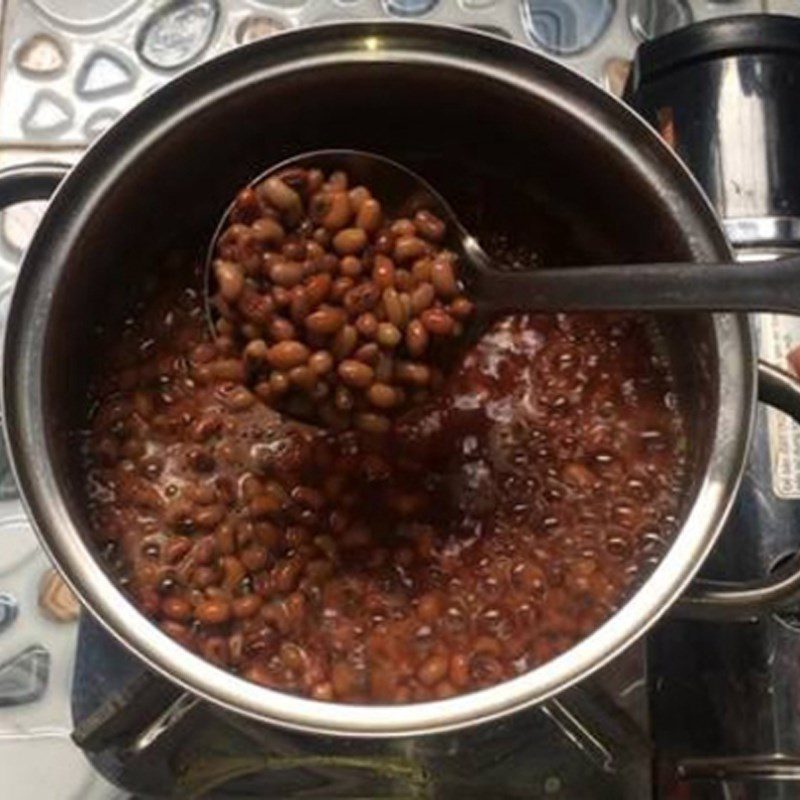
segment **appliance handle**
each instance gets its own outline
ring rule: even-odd
[[[800,553],[797,553],[777,571],[762,578],[740,582],[726,582],[701,579],[694,582],[688,591],[675,605],[674,613],[681,618],[700,619],[719,621],[754,621],[764,614],[783,610],[797,605],[800,600]],[[760,401],[787,414],[800,425],[800,382],[788,373],[766,362],[758,361],[758,397]]]

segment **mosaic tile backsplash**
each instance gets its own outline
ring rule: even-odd
[[[141,98],[183,70],[226,49],[297,27],[343,19],[394,18],[414,19],[475,27],[551,54],[619,95],[636,43],[698,20],[735,13],[773,12],[800,14],[798,0],[441,0],[4,0],[0,0],[0,166],[41,159],[74,162],[87,145]],[[68,737],[71,727],[69,706],[78,606],[38,546],[21,506],[4,456],[0,450],[0,797],[4,800],[108,800],[125,796],[95,773]],[[0,214],[0,325],[4,319],[19,260],[43,207],[30,202]]]

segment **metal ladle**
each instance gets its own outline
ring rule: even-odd
[[[317,168],[326,173],[344,169],[355,183],[372,188],[389,217],[408,216],[424,208],[447,223],[446,246],[458,255],[459,274],[477,311],[471,328],[473,336],[500,314],[514,312],[615,311],[722,311],[800,313],[800,257],[742,263],[657,263],[567,267],[521,271],[506,271],[485,253],[476,239],[463,227],[447,202],[423,178],[389,158],[357,150],[321,150],[300,154],[271,167],[252,181],[251,186],[278,172],[294,167]],[[206,305],[209,323],[213,332],[213,309],[210,300],[213,261],[217,240],[227,223],[230,208],[225,212],[212,240],[205,264]]]

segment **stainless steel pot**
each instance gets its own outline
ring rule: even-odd
[[[326,147],[362,147],[403,160],[439,185],[468,225],[505,228],[531,236],[547,263],[581,260],[725,260],[731,256],[716,218],[692,178],[650,128],[617,101],[567,69],[507,42],[460,30],[401,23],[329,26],[292,33],[239,49],[193,70],[148,98],[100,139],[60,185],[27,253],[12,302],[5,345],[3,398],[7,440],[21,491],[42,542],[89,610],[123,643],[146,662],[193,693],[255,718],[312,732],[384,737],[454,729],[501,716],[543,700],[590,674],[646,631],[686,588],[717,537],[735,495],[746,458],[756,403],[756,365],[746,318],[727,315],[664,318],[658,323],[678,377],[677,392],[689,421],[691,474],[682,523],[673,545],[642,587],[611,620],[568,652],[532,672],[498,686],[445,701],[395,707],[356,706],[316,702],[265,689],[223,671],[183,649],[144,618],[115,585],[95,553],[89,536],[76,440],[96,330],[120,311],[171,248],[202,243],[236,188],[265,166],[298,151]],[[794,571],[787,580],[730,594],[701,597],[694,607],[729,605],[737,615],[757,601],[785,598],[798,584]],[[36,172],[10,172],[0,178],[0,204],[22,194],[38,194],[59,175],[44,166]],[[772,370],[765,385],[791,411],[800,408],[797,390],[789,379]]]

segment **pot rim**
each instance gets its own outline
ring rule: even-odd
[[[693,244],[713,249],[721,261],[732,257],[719,222],[694,178],[650,127],[626,106],[566,67],[521,46],[480,33],[430,24],[353,22],[292,31],[230,51],[183,74],[131,110],[94,143],[57,191],[28,249],[12,299],[5,336],[3,371],[3,420],[7,447],[24,506],[43,546],[85,606],[115,638],[155,670],[195,694],[233,711],[290,728],[320,734],[380,737],[416,735],[453,730],[493,719],[543,701],[583,679],[619,654],[654,623],[687,586],[720,533],[743,473],[755,412],[756,364],[746,317],[726,314],[712,315],[719,360],[719,397],[723,398],[715,424],[710,464],[680,531],[654,572],[614,616],[571,649],[532,671],[492,687],[440,701],[394,706],[340,704],[316,701],[265,688],[238,677],[185,650],[141,614],[109,577],[71,517],[50,461],[45,432],[41,381],[49,300],[59,280],[59,259],[67,252],[89,204],[80,198],[99,195],[141,153],[176,125],[213,103],[218,92],[231,93],[288,71],[345,63],[366,63],[381,58],[412,64],[429,64],[476,73],[558,105],[644,170],[647,160],[686,190],[669,197],[676,210],[702,225],[708,241]],[[115,150],[126,153],[121,165],[113,157]]]

